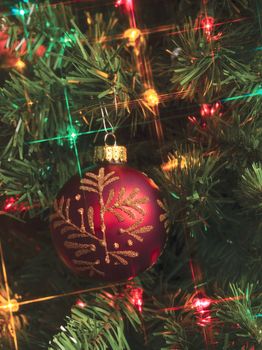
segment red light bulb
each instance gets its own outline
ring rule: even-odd
[[[76,306],[77,306],[81,308],[84,308],[88,305],[80,299],[79,298],[76,302]]]
[[[194,307],[199,311],[203,311],[203,310],[208,308],[211,304],[211,300],[206,298],[199,298],[195,299],[193,303],[193,307]]]
[[[17,207],[15,204],[18,199],[19,198],[11,197],[9,198],[7,198],[4,203],[4,207],[3,210],[7,212],[10,211],[14,211],[18,208]]]
[[[123,5],[127,11],[133,11],[134,6],[133,4],[133,0],[116,0],[115,3],[115,7],[119,7]]]
[[[143,304],[143,289],[141,288],[133,288],[132,290],[131,288],[130,294],[132,299],[131,301],[133,305],[137,308],[140,313],[142,312]]]
[[[200,113],[202,117],[208,117],[210,114],[210,105],[208,104],[202,104],[200,109]]]
[[[196,310],[195,314],[198,321],[197,324],[202,327],[204,327],[208,325],[212,322],[212,318],[211,317],[209,308],[212,302],[212,300],[204,297],[205,298],[195,298],[192,303],[192,308],[195,308]]]
[[[205,118],[210,117],[212,117],[222,109],[222,105],[220,101],[217,102],[213,104],[202,104],[200,108],[200,113],[201,117]],[[223,116],[222,115],[221,111],[218,115],[221,116]]]
[[[121,0],[117,0],[115,3],[115,7],[118,7],[122,5],[123,3],[123,1]]]
[[[201,22],[201,25],[206,34],[211,32],[213,30],[214,24],[215,21],[213,17],[209,16],[208,16],[204,18],[203,18]]]
[[[22,212],[26,211],[30,209],[30,207],[24,203],[17,203],[19,200],[19,196],[14,196],[16,197],[9,197],[5,199],[3,206],[3,211],[8,212]]]

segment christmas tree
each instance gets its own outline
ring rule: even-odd
[[[171,0],[63,1],[6,0],[0,4],[0,131],[0,350],[103,350],[175,349],[181,350],[219,349],[262,350],[262,235],[262,160],[261,77],[262,0]]]

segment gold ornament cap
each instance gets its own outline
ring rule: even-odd
[[[105,135],[105,145],[103,146],[96,146],[94,150],[94,162],[100,162],[119,163],[126,163],[127,161],[127,150],[125,146],[118,146],[116,142],[116,138],[115,134],[111,133],[109,133]],[[107,140],[110,135],[114,140],[114,144],[113,145],[109,145],[107,144]]]

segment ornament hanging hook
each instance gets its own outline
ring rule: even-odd
[[[114,144],[112,145],[117,146],[116,135],[112,132],[108,133],[107,132],[104,138],[105,146],[111,146],[107,143],[108,137],[112,136],[111,137],[113,138],[114,142]]]
[[[103,124],[106,135],[105,136],[105,142],[108,135],[110,135],[114,137],[116,143],[116,137],[114,131],[114,127],[110,121],[109,116],[109,114],[107,108],[105,106],[101,106],[101,111]],[[107,127],[106,122],[109,124],[110,128]],[[108,131],[109,130],[111,131]]]

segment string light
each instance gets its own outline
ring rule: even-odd
[[[140,313],[142,312],[143,306],[143,289],[141,288],[132,288],[130,292],[131,300],[132,304],[137,308]]]
[[[26,12],[25,10],[21,8],[21,9],[16,8],[12,8],[11,11],[12,14],[18,16],[23,16],[27,13]]]
[[[126,30],[123,35],[123,38],[128,40],[128,45],[132,46],[136,46],[140,37],[142,36],[142,33],[140,29],[136,28],[130,28]]]
[[[26,65],[21,59],[18,59],[16,63],[15,64],[16,69],[19,71],[23,71],[25,69]]]
[[[213,17],[209,16],[208,16],[204,18],[203,18],[201,22],[201,25],[206,33],[210,33],[213,29],[214,27],[214,23],[215,21]]]
[[[211,300],[206,298],[196,298],[193,302],[192,306],[198,310],[199,312],[203,312],[203,310],[208,308],[211,304]]]
[[[184,169],[188,168],[192,166],[200,165],[200,159],[197,157],[193,157],[193,156],[189,154],[185,156],[184,155],[180,155],[169,153],[168,156],[168,161],[162,164],[161,167],[162,171],[167,172],[177,169]]]
[[[76,302],[76,306],[78,306],[80,308],[84,308],[88,305],[80,299],[79,298]]]
[[[74,139],[75,141],[78,137],[78,133],[76,129],[72,127],[71,127],[69,128],[68,129],[68,135],[67,139],[68,138],[70,142],[74,142]]]
[[[7,306],[8,304],[7,312],[9,313],[10,317],[10,321],[9,325],[10,333],[13,339],[13,342],[15,350],[18,350],[18,344],[16,330],[16,326],[12,309],[13,301],[10,296],[10,289],[8,281],[6,266],[1,242],[0,240],[0,255],[1,265],[3,277],[4,285],[7,298]],[[0,309],[6,310],[5,305],[1,305]]]
[[[19,196],[12,196],[7,198],[6,198],[3,205],[3,211],[8,212],[23,212],[30,209],[30,207],[29,206],[24,204],[25,203],[19,203]]]
[[[14,313],[19,311],[19,304],[17,300],[15,299],[11,299],[9,303],[2,305],[0,305],[1,306],[1,310],[3,310],[5,312],[10,312],[10,310],[13,314]]]
[[[212,322],[212,318],[210,312],[210,306],[212,302],[212,300],[204,297],[203,298],[199,298],[197,297],[193,300],[192,304],[192,308],[196,310],[195,314],[197,318],[197,324],[202,327],[204,327],[208,325]]]
[[[133,11],[134,7],[133,2],[133,0],[116,0],[115,3],[116,4],[113,6],[117,7],[124,6],[124,8],[128,11]]]
[[[159,97],[155,89],[148,89],[143,93],[144,101],[147,105],[151,107],[155,107],[158,106],[159,102]]]
[[[32,304],[36,303],[47,302],[45,301],[56,300],[62,298],[63,298],[76,295],[85,294],[98,291],[102,289],[112,288],[116,286],[116,284],[111,284],[107,285],[96,287],[70,292],[54,295],[47,296],[29,300],[19,301],[18,304],[19,306]],[[6,305],[0,305],[0,311],[6,308]],[[123,282],[121,283],[117,283],[117,286],[125,285],[126,283],[127,282]],[[1,252],[1,244],[0,246],[0,254]],[[11,301],[7,302],[10,303]]]
[[[115,7],[118,7],[122,5],[123,4],[123,0],[116,0],[115,5]]]
[[[180,156],[178,157],[177,155],[169,154],[168,157],[168,162],[162,164],[161,167],[162,171],[163,171],[167,172],[178,168],[182,169],[186,167],[187,163],[188,163],[186,157],[184,156]]]
[[[206,16],[208,17],[203,18],[201,22],[201,27],[202,27],[204,32],[209,40],[211,39],[211,34],[214,28],[214,23],[215,21],[213,17],[210,16]]]
[[[220,117],[222,116],[222,112],[219,111],[222,109],[222,105],[219,101],[213,104],[202,104],[200,109],[200,113],[203,118],[208,117],[213,117],[217,112]]]

